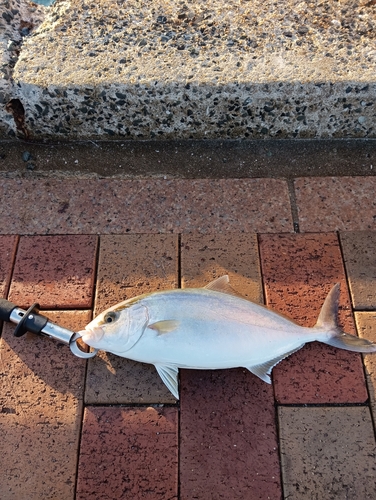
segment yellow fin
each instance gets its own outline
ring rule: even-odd
[[[170,332],[176,329],[179,325],[179,321],[175,320],[163,320],[152,324],[147,327],[154,330],[156,330],[161,336],[161,334],[165,334]]]
[[[229,277],[227,274],[216,279],[208,284],[204,287],[206,289],[228,294],[231,295],[245,299],[245,297],[240,294],[240,293],[233,289],[229,283]]]

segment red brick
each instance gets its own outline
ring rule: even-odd
[[[180,370],[181,421],[180,452],[180,484],[181,500],[197,499],[201,500],[238,499],[254,498],[263,499],[281,497],[280,477],[273,392],[271,387],[244,369],[206,371]],[[256,234],[218,234],[213,235],[182,235],[182,284],[190,286],[203,286],[216,277],[228,273],[235,290],[259,302],[262,296]]]
[[[60,180],[40,179],[3,179],[0,188],[0,199],[10,200],[3,207],[0,223],[0,232],[16,234],[105,234],[187,232],[245,231],[284,232],[293,231],[287,184],[285,180],[267,178],[255,179],[113,179],[79,179],[69,178]]]
[[[13,266],[18,238],[17,236],[0,235],[0,297],[5,298],[8,292],[10,281],[11,274]]]
[[[82,416],[84,382],[86,362],[73,356],[68,347],[46,338],[29,334],[21,338],[13,337],[14,325],[7,324],[4,328],[0,346],[1,363],[0,412],[0,440],[1,444],[0,463],[1,474],[0,495],[1,500],[26,499],[30,500],[53,499],[73,500],[76,474],[77,454]],[[57,323],[71,329],[81,329],[89,320],[91,311],[47,311],[45,315]]]
[[[314,326],[323,303],[328,292],[335,283],[341,283],[339,323],[347,333],[355,333],[354,321],[351,313],[349,293],[346,284],[346,279],[337,236],[333,234],[298,234],[294,235],[260,235],[260,253],[267,305],[273,309],[285,314],[303,326]],[[368,399],[360,355],[314,342],[308,344],[275,367],[273,373],[275,395],[278,402],[283,404],[328,403],[361,403]]]
[[[44,309],[87,308],[92,307],[97,237],[84,235],[78,236],[25,236],[20,238],[9,296],[9,300],[22,307],[26,307],[37,301]]]
[[[85,410],[79,461],[77,491],[76,500],[105,500],[133,499],[168,500],[177,499],[178,446],[177,429],[177,408],[153,408],[89,407]]]
[[[268,499],[281,499],[280,475],[274,405],[272,388],[244,369],[207,371],[181,370],[180,468],[181,500],[217,500],[221,499],[242,500],[247,498]]]
[[[353,231],[376,229],[376,199],[375,195],[376,189],[376,177],[333,177],[311,178],[298,178],[294,181],[299,217],[300,230],[306,232]]]

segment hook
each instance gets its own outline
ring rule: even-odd
[[[73,335],[70,340],[69,346],[72,353],[76,356],[80,358],[87,359],[94,357],[97,353],[99,349],[94,349],[93,351],[89,352],[85,352],[81,349],[77,343],[77,340],[83,336],[78,332]]]

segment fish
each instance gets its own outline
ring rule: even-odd
[[[140,362],[153,364],[164,383],[176,399],[179,399],[178,368],[208,370],[244,367],[267,383],[271,383],[271,371],[278,363],[310,342],[317,341],[350,351],[366,353],[376,352],[376,344],[368,340],[343,332],[338,325],[337,318],[340,289],[340,284],[334,285],[327,296],[314,327],[302,327],[290,319],[264,306],[251,301],[241,295],[230,285],[228,275],[224,275],[202,288],[188,288],[152,292],[129,299],[109,308],[100,314],[79,332],[83,342],[92,347]]]

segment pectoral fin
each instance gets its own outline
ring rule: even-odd
[[[270,385],[272,383],[270,375],[273,368],[281,361],[293,353],[297,351],[302,348],[304,344],[282,355],[267,361],[261,364],[249,367],[247,366],[246,368],[261,379]]]
[[[150,325],[148,325],[148,328],[155,330],[161,335],[161,334],[165,334],[170,332],[178,328],[179,324],[179,321],[175,320],[163,320],[154,323]]]
[[[171,365],[155,365],[156,370],[164,383],[176,399],[179,399],[178,384],[178,367]]]

